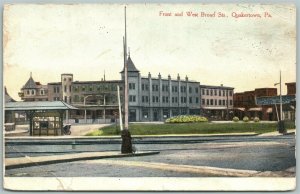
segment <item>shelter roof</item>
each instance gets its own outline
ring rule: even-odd
[[[78,108],[74,107],[73,106],[62,101],[39,101],[29,102],[25,102],[21,101],[23,102],[9,102],[5,103],[5,110],[16,111],[26,111],[33,110],[31,111],[38,110],[63,110],[76,109]]]

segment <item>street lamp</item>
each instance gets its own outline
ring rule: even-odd
[[[85,123],[87,123],[87,117],[86,119],[87,114],[86,116],[87,113],[85,105],[86,105],[86,98],[91,96],[93,95],[88,95],[84,97],[84,102],[85,114],[84,115]]]
[[[281,69],[280,72],[280,81],[279,83],[275,83],[274,86],[275,86],[279,85],[280,89],[279,93],[280,91],[280,118],[278,123],[278,127],[279,133],[286,133],[286,131],[284,125],[283,117],[282,104],[282,94],[281,79]]]

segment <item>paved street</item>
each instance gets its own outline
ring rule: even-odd
[[[114,176],[127,177],[138,177],[142,176],[149,177],[157,176],[168,177],[183,177],[208,176],[207,174],[192,170],[181,170],[181,168],[203,166],[244,170],[267,171],[279,171],[288,169],[296,165],[295,154],[295,135],[287,135],[285,136],[256,136],[214,137],[195,137],[135,138],[133,143],[138,151],[160,151],[160,154],[148,156],[102,159],[71,162],[45,165],[41,166],[10,169],[5,172],[6,176],[44,176],[48,177],[57,176],[67,177],[76,176],[97,177],[101,176],[108,177]],[[57,140],[53,141],[49,140],[40,141],[24,140],[6,140],[5,158],[27,156],[36,156],[53,155],[82,152],[116,151],[120,150],[120,138],[115,138],[103,139],[81,139]]]

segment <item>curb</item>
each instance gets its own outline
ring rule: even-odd
[[[5,161],[5,169],[7,170],[11,169],[27,167],[34,166],[38,166],[43,165],[60,163],[77,161],[84,160],[91,160],[109,158],[120,158],[125,157],[144,156],[157,154],[161,153],[158,151],[151,151],[147,152],[142,152],[126,154],[122,154],[118,152],[116,153],[111,153],[105,156],[105,152],[104,152],[82,153],[62,155],[56,156],[58,155],[33,157],[11,158],[6,158]],[[88,156],[81,156],[80,158],[80,155],[84,155],[84,154]],[[47,158],[49,159],[44,159]]]
[[[132,138],[180,138],[207,137],[231,137],[250,136],[256,136],[260,134],[256,133],[244,133],[246,134],[240,133],[235,133],[237,134],[231,133],[227,133],[229,134],[197,134],[177,135],[132,135]],[[43,137],[38,136],[34,137],[28,136],[12,137],[5,137],[5,140],[24,139],[22,140],[61,140],[80,139],[121,139],[121,136],[59,136],[61,137],[55,136],[51,137],[47,136],[41,136]]]

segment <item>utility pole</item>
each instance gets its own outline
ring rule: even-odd
[[[131,135],[129,131],[128,122],[128,72],[127,53],[127,38],[126,19],[126,5],[125,7],[125,14],[124,12],[125,20],[125,37],[123,37],[123,41],[124,57],[124,79],[125,83],[124,92],[124,113],[125,111],[124,120],[124,130],[122,130],[122,142],[121,153],[132,153],[132,148]]]
[[[282,86],[281,81],[282,83],[281,78],[281,69],[280,72],[280,82],[278,83],[275,83],[274,86],[278,85],[279,83],[280,94],[279,93],[280,101],[280,113],[279,117],[280,117],[278,124],[278,129],[279,133],[285,134],[286,132],[286,130],[284,124],[283,115],[282,100],[282,89],[281,84]]]

